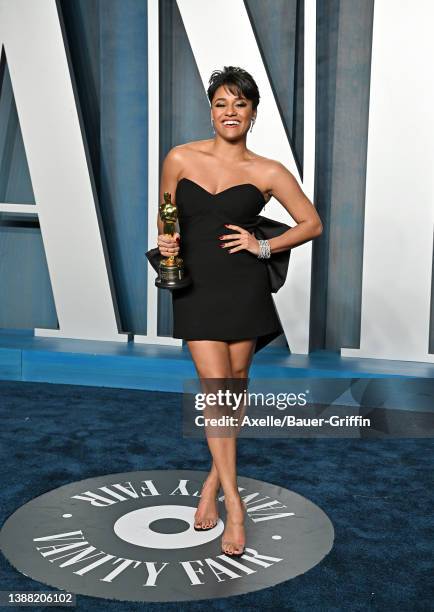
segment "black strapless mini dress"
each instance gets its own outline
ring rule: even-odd
[[[191,276],[192,285],[172,292],[173,318],[173,337],[188,340],[236,340],[257,338],[255,353],[281,334],[283,330],[273,299],[266,265],[254,255],[244,250],[228,253],[229,247],[221,248],[220,244],[229,240],[219,240],[220,235],[236,234],[237,230],[224,227],[225,223],[242,226],[251,224],[263,208],[265,201],[263,194],[255,185],[248,183],[232,186],[214,195],[190,179],[181,178],[177,184],[175,201],[177,206],[180,232],[180,255],[183,259],[185,268]]]

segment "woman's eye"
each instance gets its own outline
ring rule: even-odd
[[[247,105],[244,103],[239,103],[241,104],[237,104],[237,106],[244,107]],[[225,105],[223,104],[216,104],[216,107],[222,107]]]

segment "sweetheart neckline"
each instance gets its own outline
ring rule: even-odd
[[[210,192],[198,183],[192,180],[187,177],[183,177],[178,181],[177,186],[184,180],[189,182],[198,187],[206,193],[212,197],[216,197],[222,194],[235,188],[246,186],[250,186],[254,188],[261,196],[265,204],[266,201],[265,198],[261,190],[257,186],[252,183],[244,183],[231,186],[221,191],[214,194]]]

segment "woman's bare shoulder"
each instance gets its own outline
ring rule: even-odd
[[[175,151],[182,155],[182,154],[187,155],[190,153],[206,152],[211,143],[213,139],[206,139],[202,140],[191,141],[174,146],[170,151]]]
[[[190,167],[195,167],[198,163],[198,154],[206,153],[210,142],[210,140],[199,140],[180,144],[174,146],[170,149],[165,158],[163,164],[163,172],[177,177],[177,179]]]
[[[166,158],[169,163],[182,163],[186,161],[193,156],[198,153],[206,153],[209,146],[210,140],[199,140],[195,141],[192,141],[176,145],[171,148],[167,154]]]
[[[253,152],[249,150],[250,157],[255,174],[257,173],[263,177],[268,177],[277,172],[279,165],[282,166],[277,160],[260,155]]]

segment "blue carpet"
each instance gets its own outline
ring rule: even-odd
[[[77,595],[77,609],[89,611],[184,610],[234,610],[279,609],[299,611],[433,610],[434,588],[433,556],[434,528],[433,507],[434,441],[429,439],[349,440],[328,439],[239,439],[239,474],[286,487],[308,498],[322,508],[333,522],[336,534],[334,548],[322,562],[307,573],[275,587],[236,597],[180,604],[126,603]],[[0,466],[2,487],[0,524],[18,507],[37,496],[64,484],[109,473],[154,469],[210,469],[206,441],[181,438],[181,394],[42,383],[1,381],[0,385],[1,401]],[[53,590],[47,586],[18,573],[0,554],[1,590]]]

